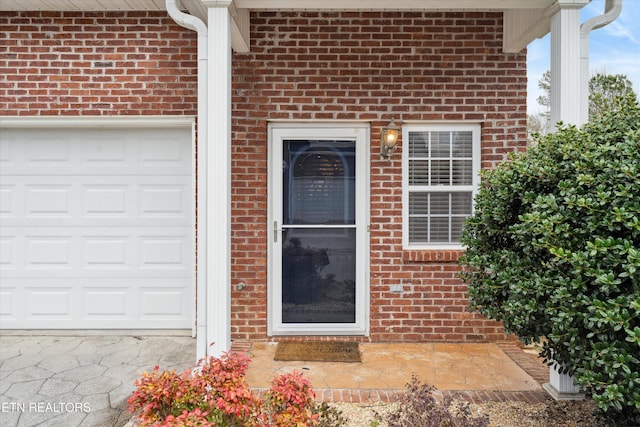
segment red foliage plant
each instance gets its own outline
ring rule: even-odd
[[[263,400],[252,393],[246,381],[245,376],[250,360],[246,355],[238,353],[225,353],[219,358],[211,357],[201,360],[196,369],[179,374],[174,371],[160,371],[157,365],[152,372],[144,372],[135,383],[136,389],[128,400],[128,410],[136,415],[140,426],[167,427],[188,427],[192,426],[211,427],[223,426],[228,427],[317,427],[319,415],[315,409],[315,394],[309,381],[296,371],[275,378],[270,389]]]

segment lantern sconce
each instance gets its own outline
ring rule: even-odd
[[[392,155],[396,148],[399,137],[400,129],[396,124],[394,120],[392,119],[387,126],[383,127],[381,133],[380,152],[381,156],[389,158]]]

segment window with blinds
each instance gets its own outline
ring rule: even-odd
[[[480,127],[476,125],[465,125],[454,124],[450,125],[417,126],[409,125],[403,126],[403,139],[405,148],[403,152],[403,234],[404,246],[409,248],[460,247],[459,241],[464,221],[473,212],[473,199],[479,180],[480,158]]]

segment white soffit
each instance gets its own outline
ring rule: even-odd
[[[520,9],[532,9],[547,8],[556,0],[234,0],[235,7],[243,9],[260,10],[390,10],[412,10],[416,11],[427,10],[497,10]]]
[[[109,11],[142,10],[165,10],[165,0],[0,0],[0,10],[5,11]]]
[[[555,0],[235,0],[233,3],[237,9],[263,10],[276,10],[280,9],[293,10],[442,10],[498,10],[521,9],[544,9],[552,4]],[[106,11],[129,10],[165,10],[165,0],[0,0],[0,11],[32,11],[37,10],[60,11]],[[193,3],[207,4],[207,0],[186,0],[182,3],[191,10]]]
[[[496,10],[505,12],[505,35],[502,48],[506,52],[518,52],[527,46],[529,42],[548,33],[550,19],[546,12],[557,0],[234,0],[230,9],[233,25],[232,45],[236,52],[249,52],[249,11],[254,10],[298,10],[331,11],[352,10],[426,11],[464,11]],[[165,11],[165,0],[0,0],[0,11],[115,11],[138,10]],[[181,8],[207,22],[207,4],[216,4],[216,0],[181,0]]]

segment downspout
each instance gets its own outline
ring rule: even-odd
[[[606,0],[605,11],[602,15],[593,18],[585,22],[581,26],[580,40],[581,44],[580,81],[581,86],[580,97],[580,124],[588,123],[589,89],[590,74],[589,71],[589,37],[592,30],[598,29],[603,27],[614,21],[620,15],[622,8],[622,0]]]
[[[180,11],[177,5],[177,0],[166,0],[166,8],[169,15],[178,25],[197,32],[197,61],[198,65],[197,74],[197,97],[198,101],[197,108],[197,187],[197,223],[196,240],[197,244],[196,293],[196,335],[197,339],[196,352],[196,360],[199,360],[207,355],[207,309],[206,305],[207,299],[207,268],[206,264],[207,248],[206,234],[207,230],[206,217],[206,188],[208,176],[207,157],[207,146],[206,142],[208,137],[207,110],[206,98],[208,83],[207,77],[208,57],[208,30],[206,24],[195,16]]]

